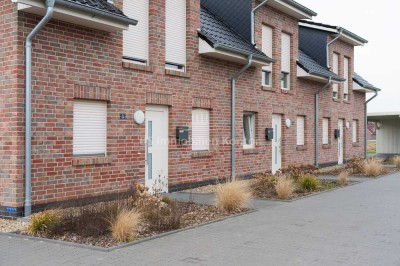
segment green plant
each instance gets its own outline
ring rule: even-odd
[[[345,185],[349,184],[348,183],[348,181],[349,175],[350,175],[348,171],[344,170],[345,171],[341,171],[338,176],[338,181],[339,179],[340,184]]]
[[[315,191],[318,187],[320,183],[318,179],[314,176],[310,175],[304,175],[299,179],[299,183],[302,188],[308,191]]]
[[[287,199],[291,197],[295,189],[295,186],[293,180],[284,176],[279,176],[277,182],[275,186],[275,191],[279,199]]]
[[[235,211],[247,207],[250,202],[252,195],[251,191],[249,187],[246,183],[240,182],[232,182],[218,185],[216,193],[217,206],[220,208],[229,212]]]
[[[110,230],[112,234],[113,238],[120,242],[128,242],[133,240],[136,232],[141,221],[141,213],[134,210],[131,210],[124,208],[119,211],[116,217],[113,217],[110,221]]]
[[[174,203],[172,202],[174,201],[170,198],[166,196],[163,196],[161,199],[162,202],[168,204]]]
[[[58,211],[52,210],[47,210],[49,211],[45,211],[32,215],[30,221],[28,225],[28,231],[32,234],[36,234],[42,232],[46,232],[51,229],[55,226],[61,222],[60,217]]]

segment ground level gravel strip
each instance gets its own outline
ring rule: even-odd
[[[20,231],[25,229],[27,224],[24,222],[19,221],[15,220],[12,220],[0,219],[0,232],[3,233],[7,233],[11,232]]]

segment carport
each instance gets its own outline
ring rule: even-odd
[[[396,154],[400,154],[400,112],[388,112],[386,113],[372,113],[368,114],[368,122],[376,122],[376,136],[377,150],[377,154],[386,154],[391,155]]]

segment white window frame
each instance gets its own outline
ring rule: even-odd
[[[344,82],[343,91],[343,99],[347,101],[349,100],[349,75],[350,59],[346,57],[344,57],[344,78],[346,81]]]
[[[322,135],[322,144],[324,145],[328,145],[329,143],[329,122],[330,122],[329,118],[323,118]]]
[[[187,24],[186,11],[186,0],[166,0],[165,3],[166,7],[165,16],[166,19],[165,24],[165,68],[167,69],[184,72],[186,71],[186,62],[187,58],[186,53],[187,52],[186,45],[186,28]]]
[[[255,147],[255,142],[256,120],[256,114],[253,112],[244,112],[243,117],[243,149],[254,149]],[[246,124],[245,122],[246,118],[249,126],[250,142],[251,143],[247,143],[245,129]]]
[[[140,21],[137,26],[130,25],[128,30],[123,32],[123,60],[133,63],[141,65],[149,65],[149,0],[130,0],[128,1],[124,1],[124,13],[128,16],[139,20]]]
[[[352,137],[353,143],[357,143],[358,141],[358,122],[357,120],[353,120],[352,125]]]
[[[107,156],[107,102],[105,101],[75,99],[73,105],[73,156]],[[92,116],[88,116],[89,112],[94,112]]]
[[[290,90],[290,83],[291,63],[291,35],[283,32],[281,34],[281,88],[285,90]]]
[[[209,151],[210,145],[210,110],[206,109],[193,109],[192,112],[192,151]]]
[[[270,27],[266,25],[262,25],[262,50],[268,57],[272,58],[273,44],[273,28]],[[271,87],[272,87],[272,62],[270,65],[262,67],[262,86]]]
[[[297,136],[297,146],[304,146],[305,144],[305,127],[306,117],[304,116],[297,116],[296,126],[297,128],[296,134]]]
[[[332,67],[332,72],[338,75],[339,73],[339,54],[335,52],[333,53],[332,62],[333,60]],[[335,83],[332,86],[333,93],[333,97],[334,99],[338,99],[339,97],[339,84]]]

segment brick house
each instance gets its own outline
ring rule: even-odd
[[[31,153],[25,161],[25,52],[26,37],[44,16],[46,9],[44,0],[6,0],[1,3],[0,100],[0,216],[20,215],[31,206],[34,211],[53,205],[86,197],[94,198],[126,191],[133,181],[141,182],[152,188],[172,191],[226,179],[273,171],[292,164],[311,164],[326,165],[342,163],[354,156],[364,156],[365,93],[377,91],[368,87],[353,86],[354,60],[354,47],[366,43],[364,39],[342,28],[308,21],[317,14],[293,0],[273,0],[256,10],[252,29],[252,11],[259,3],[254,1],[170,0],[118,0],[110,1],[56,0],[52,19],[45,25],[33,40],[32,67],[32,134]],[[316,112],[315,98],[318,92],[318,107]],[[31,167],[31,173],[27,172],[26,161]],[[235,118],[232,124],[232,103]],[[236,95],[232,100],[232,90]]]

